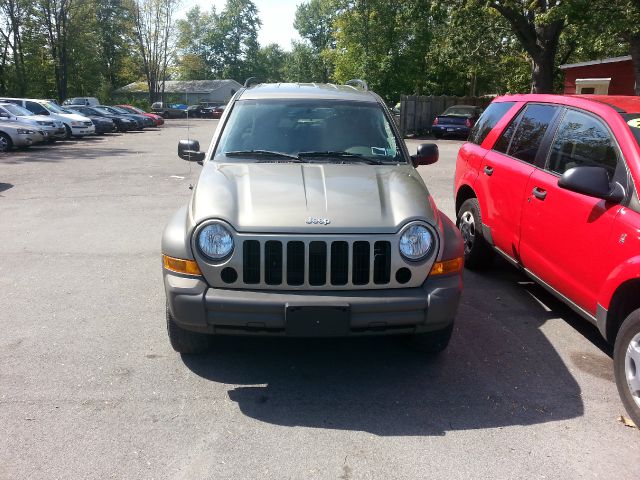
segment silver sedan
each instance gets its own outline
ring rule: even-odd
[[[27,147],[37,143],[43,142],[45,138],[41,133],[32,127],[12,122],[0,122],[0,152],[5,152],[9,151],[14,147]]]

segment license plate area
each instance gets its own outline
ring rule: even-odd
[[[286,331],[287,335],[298,337],[327,337],[344,336],[349,333],[350,321],[350,308],[348,304],[343,305],[321,306],[286,304],[285,309]]]

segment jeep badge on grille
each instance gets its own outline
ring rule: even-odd
[[[326,225],[330,224],[330,220],[326,218],[321,218],[309,217],[305,220],[307,224],[319,224]]]

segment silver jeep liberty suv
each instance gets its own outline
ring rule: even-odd
[[[318,337],[394,334],[407,336],[412,343],[431,353],[444,350],[450,340],[462,286],[463,246],[458,230],[437,208],[415,166],[438,160],[437,145],[420,144],[416,155],[410,156],[383,101],[359,80],[350,85],[316,84],[261,84],[243,88],[234,95],[220,120],[207,153],[201,151],[197,140],[180,140],[178,156],[204,165],[189,204],[178,211],[165,227],[162,240],[163,272],[167,303],[167,328],[172,347],[180,353],[196,353],[209,349],[213,335],[256,335]]]

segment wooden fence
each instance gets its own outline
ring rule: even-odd
[[[466,97],[444,96],[407,96],[403,95],[401,98],[401,103],[399,125],[400,130],[403,136],[410,135],[418,135],[430,132],[431,127],[436,116],[442,113],[451,106],[461,104],[479,106],[485,109],[493,99],[492,97]]]

